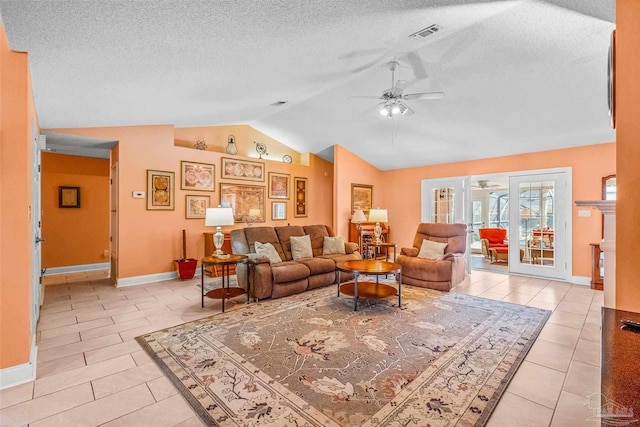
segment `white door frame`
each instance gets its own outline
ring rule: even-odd
[[[471,273],[471,243],[473,230],[472,221],[472,209],[470,185],[470,176],[461,176],[457,177],[453,177],[430,179],[423,179],[421,182],[421,223],[431,222],[431,196],[434,189],[438,188],[449,187],[454,188],[454,222],[468,225],[467,226],[466,247],[465,254],[466,269],[467,273]]]
[[[119,166],[118,162],[114,162],[111,167],[110,172],[110,230],[109,234],[110,238],[110,276],[112,284],[117,284],[118,270],[118,239],[119,233],[118,226],[119,202],[118,204],[119,192]]]
[[[31,284],[32,288],[31,295],[31,332],[35,335],[40,312],[40,308],[44,294],[42,287],[41,250],[43,240],[41,234],[42,229],[41,200],[41,148],[40,139],[45,140],[44,136],[41,137],[38,132],[34,121],[32,121],[32,177],[31,200],[31,208],[30,210],[32,227],[31,240],[32,247],[31,272]]]
[[[572,208],[573,204],[572,181],[572,167],[563,167],[561,168],[555,168],[515,171],[509,172],[472,175],[474,180],[480,179],[497,178],[506,178],[527,175],[534,175],[554,173],[565,173],[566,195],[564,203],[566,215],[565,214],[566,226],[565,230],[566,260],[566,281],[576,281],[573,277],[572,260],[573,239],[572,228]],[[513,265],[509,259],[509,266]],[[513,273],[510,266],[509,273]]]

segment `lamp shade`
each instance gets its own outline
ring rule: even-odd
[[[388,217],[387,210],[385,209],[371,209],[369,213],[369,222],[388,222]]]
[[[226,208],[218,207],[216,208],[207,208],[206,213],[205,222],[205,226],[217,226],[234,225],[234,221],[233,212],[232,208]]]
[[[355,223],[366,222],[367,220],[363,210],[357,210],[353,213],[351,221]]]

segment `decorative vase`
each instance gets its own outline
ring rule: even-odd
[[[230,135],[228,140],[228,144],[226,148],[226,153],[231,155],[235,155],[238,153],[238,149],[235,142],[235,138],[231,135]]]

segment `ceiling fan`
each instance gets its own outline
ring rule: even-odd
[[[483,189],[503,188],[507,188],[505,186],[498,183],[492,183],[488,180],[478,180],[477,183],[472,183],[472,188]]]
[[[413,93],[407,94],[403,93],[404,89],[409,85],[409,82],[402,80],[395,81],[395,71],[399,64],[397,61],[391,61],[387,64],[391,72],[391,87],[383,92],[381,96],[353,96],[359,98],[370,98],[382,100],[378,105],[380,114],[386,117],[391,118],[401,115],[411,115],[415,112],[407,105],[405,101],[412,100],[432,100],[441,99],[445,96],[443,92],[433,92]]]

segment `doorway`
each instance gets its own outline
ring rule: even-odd
[[[545,170],[512,172],[501,174],[422,180],[422,203],[421,222],[466,223],[468,228],[467,250],[466,254],[467,270],[480,269],[506,273],[521,274],[566,281],[571,275],[571,217],[571,170],[567,168]],[[501,229],[501,248],[495,247],[493,251],[482,249],[481,229]]]

